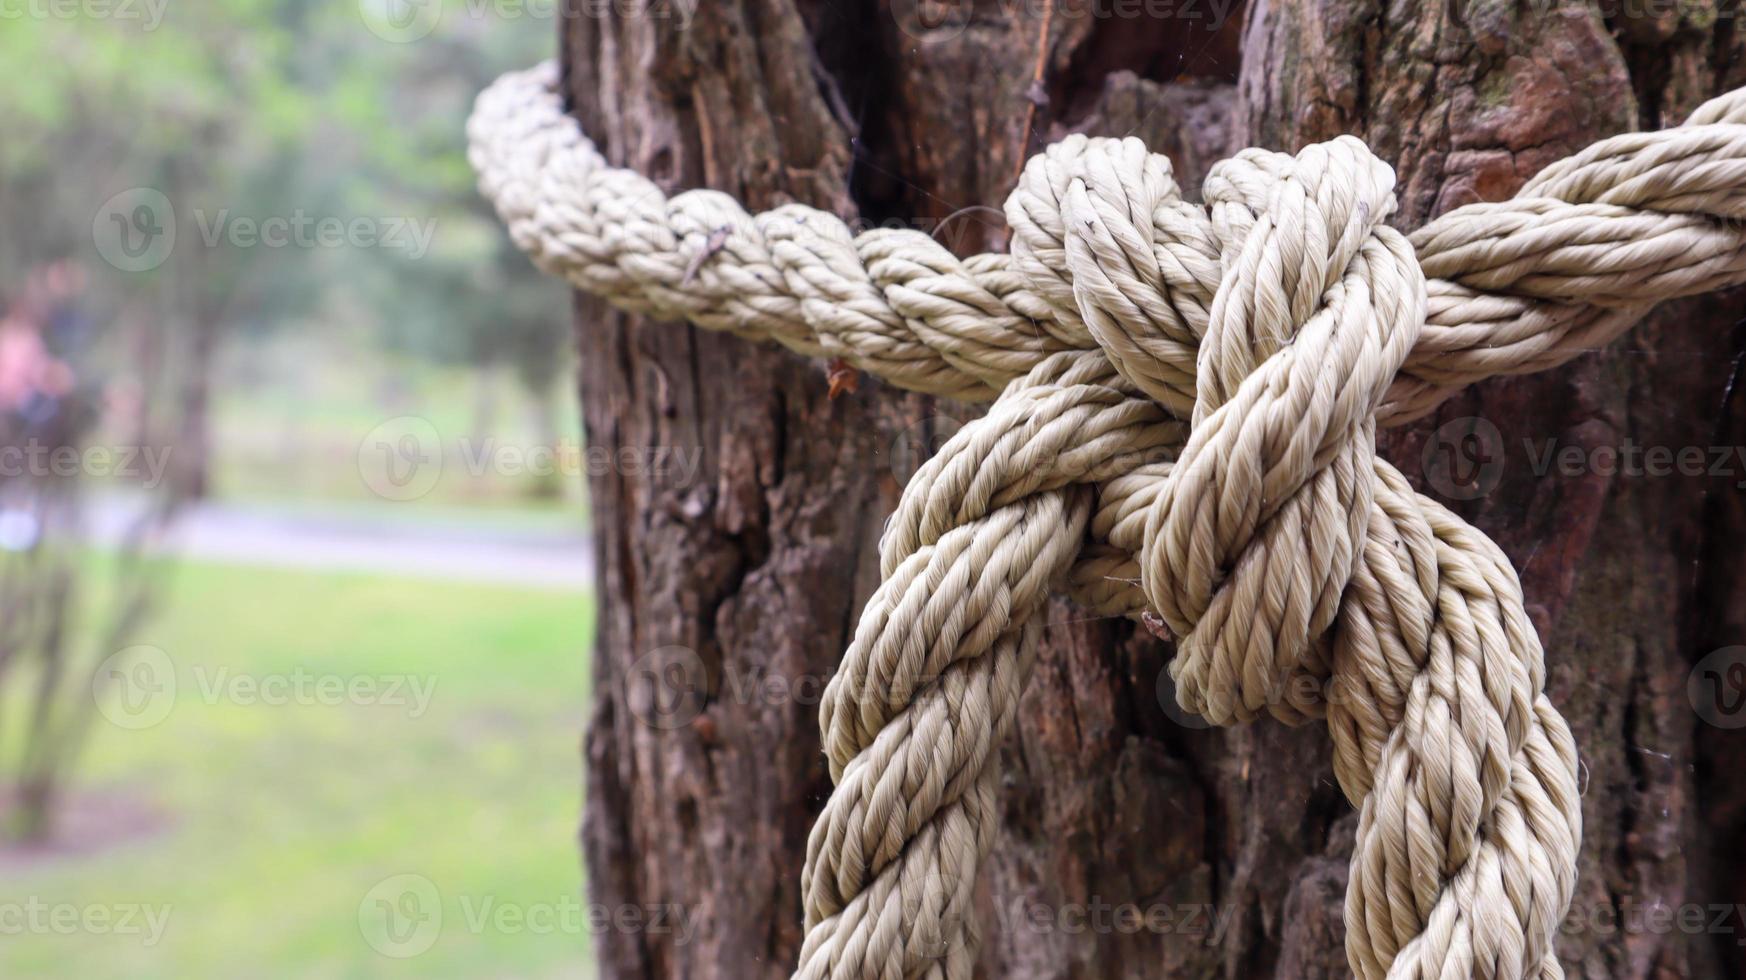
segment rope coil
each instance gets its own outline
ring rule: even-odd
[[[1394,210],[1394,171],[1351,136],[1286,154],[1248,149],[1212,169],[1201,206],[1183,201],[1168,162],[1136,141],[1069,137],[1030,160],[1006,205],[1012,251],[960,259],[919,231],[851,232],[836,216],[794,204],[754,217],[717,191],[665,195],[642,176],[609,166],[563,109],[549,64],[506,76],[482,93],[469,125],[470,159],[515,241],[544,269],[629,311],[775,341],[806,355],[836,357],[905,388],[994,404],[915,472],[881,541],[881,579],[820,708],[825,749],[837,787],[811,833],[802,881],[807,931],[796,978],[969,978],[975,960],[974,881],[999,827],[996,758],[1036,655],[1039,607],[1055,587],[1102,614],[1160,616],[1178,642],[1170,670],[1184,707],[1224,725],[1270,713],[1289,722],[1326,718],[1340,786],[1361,812],[1345,907],[1347,959],[1357,977],[1561,977],[1552,938],[1571,897],[1581,834],[1575,744],[1545,694],[1543,656],[1515,572],[1498,547],[1374,455],[1375,426],[1411,421],[1481,377],[1547,369],[1613,339],[1659,301],[1746,282],[1746,91],[1707,102],[1682,128],[1609,138],[1540,172],[1512,200],[1457,208],[1406,237],[1384,223]]]

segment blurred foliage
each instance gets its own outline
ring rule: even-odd
[[[398,44],[370,28],[371,0],[320,5],[296,0],[136,0],[131,4],[89,4],[83,17],[22,14],[0,29],[0,63],[16,66],[3,97],[9,137],[0,142],[0,214],[9,232],[0,243],[0,299],[16,289],[28,268],[65,257],[81,258],[93,274],[89,306],[115,339],[132,320],[173,363],[189,330],[216,329],[226,337],[295,329],[333,335],[354,349],[386,349],[448,363],[513,367],[530,386],[544,390],[565,365],[567,315],[562,287],[541,278],[510,244],[475,188],[464,154],[463,124],[474,94],[498,72],[550,55],[557,26],[535,10],[465,0],[447,5],[429,35]],[[94,221],[110,196],[137,186],[163,191],[174,208],[178,239],[169,260],[149,272],[123,272],[105,264],[94,245]],[[240,246],[212,230],[220,220],[298,217],[374,221],[378,233],[400,221],[434,229],[427,253],[387,247]],[[137,356],[124,343],[109,358]]]

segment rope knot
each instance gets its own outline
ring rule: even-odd
[[[1148,513],[1140,568],[1146,595],[1180,642],[1171,670],[1183,705],[1218,724],[1250,719],[1266,706],[1289,721],[1316,710],[1285,683],[1332,621],[1362,548],[1373,496],[1374,412],[1417,335],[1425,313],[1425,279],[1409,242],[1382,222],[1394,211],[1394,172],[1355,138],[1345,137],[1290,155],[1251,150],[1216,166],[1204,185],[1222,271],[1198,348],[1191,436]]]

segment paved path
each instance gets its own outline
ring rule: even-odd
[[[472,519],[462,510],[429,517],[396,505],[324,508],[205,502],[188,506],[152,543],[155,549],[193,559],[328,570],[366,572],[583,591],[594,584],[593,551],[578,512],[574,526],[519,526],[488,515]],[[141,515],[141,502],[117,496],[95,499],[88,513],[88,537],[96,544],[118,543]]]

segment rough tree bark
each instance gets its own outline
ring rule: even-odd
[[[1609,133],[1672,124],[1710,94],[1746,81],[1735,9],[1706,0],[1600,9],[1581,2],[1263,0],[1224,13],[1212,0],[1004,0],[929,7],[933,0],[728,0],[622,5],[569,0],[561,45],[573,107],[610,157],[674,189],[708,186],[737,195],[756,211],[795,199],[871,223],[896,222],[938,233],[961,253],[1002,245],[998,208],[1028,153],[1069,132],[1139,136],[1171,157],[1191,194],[1212,161],[1245,144],[1290,149],[1352,131],[1398,168],[1402,228],[1464,203],[1507,196],[1540,166]],[[876,538],[917,453],[977,410],[863,381],[857,394],[829,399],[825,366],[680,324],[644,324],[581,298],[576,313],[586,437],[619,462],[590,480],[602,577],[594,714],[586,742],[585,854],[593,900],[610,905],[684,904],[698,926],[689,943],[661,930],[611,931],[597,943],[603,977],[785,978],[800,947],[799,874],[806,832],[830,787],[818,746],[815,703],[876,580]],[[1576,903],[1558,950],[1572,977],[1746,977],[1746,920],[1711,907],[1746,900],[1742,735],[1703,721],[1687,694],[1694,663],[1717,648],[1746,641],[1744,473],[1660,476],[1545,463],[1546,448],[1734,446],[1746,439],[1746,409],[1733,381],[1745,349],[1737,292],[1666,307],[1619,343],[1544,376],[1490,381],[1383,441],[1387,455],[1418,480],[1436,454],[1458,451],[1487,466],[1480,496],[1455,504],[1512,555],[1547,647],[1551,695],[1569,718],[1583,752],[1585,840]],[[1267,722],[1230,730],[1202,730],[1160,701],[1168,647],[1124,621],[1096,620],[1056,599],[1044,649],[1006,758],[1006,827],[982,883],[988,977],[1331,977],[1345,975],[1340,908],[1356,817],[1332,780],[1326,734]],[[1095,905],[1176,909],[1169,929],[1046,928],[1039,920]],[[1194,905],[1216,911],[1219,931],[1181,917]]]

